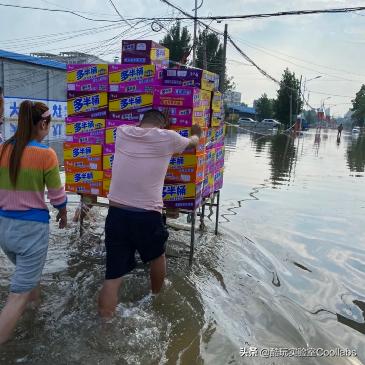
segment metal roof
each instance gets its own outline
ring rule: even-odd
[[[3,50],[0,49],[0,58],[11,59],[16,61],[35,64],[47,67],[50,67],[59,69],[66,70],[66,64],[60,62],[47,59],[30,56],[16,53]]]
[[[239,105],[228,105],[226,106],[230,109],[232,109],[240,113],[252,114],[256,114],[256,109],[252,107],[247,107]]]

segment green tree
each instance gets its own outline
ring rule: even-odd
[[[189,32],[187,27],[181,28],[181,24],[178,20],[171,29],[170,31],[159,43],[166,47],[170,50],[170,60],[176,62],[185,64],[187,63],[187,59],[191,51],[192,47],[191,40],[191,36]]]
[[[268,98],[266,93],[264,93],[256,102],[256,106],[255,106],[257,118],[260,121],[264,119],[271,118],[273,118],[274,113],[273,106],[273,100]]]
[[[222,71],[223,65],[222,61],[223,55],[223,46],[220,41],[216,33],[205,30],[202,32],[200,32],[197,42],[196,59],[196,67],[210,71],[220,75]],[[224,82],[221,89],[223,92],[235,89],[235,84],[233,81],[233,77],[228,77],[227,72],[225,72]]]
[[[275,116],[279,121],[287,126],[292,122],[296,119],[292,117],[301,112],[303,105],[301,98],[300,88],[300,84],[299,80],[295,77],[295,73],[290,72],[288,68],[284,71],[280,83],[280,87],[277,93],[277,98],[274,104],[274,110]],[[290,110],[292,111],[290,117]]]
[[[356,94],[356,96],[354,100],[352,100],[353,107],[352,108],[353,113],[351,117],[352,119],[357,125],[362,126],[364,125],[365,115],[365,84],[363,84],[360,89]]]
[[[313,126],[317,124],[317,114],[315,110],[305,110],[307,111],[303,111],[303,116],[306,121],[308,124]]]

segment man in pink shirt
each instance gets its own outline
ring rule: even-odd
[[[112,171],[112,179],[108,198],[110,206],[105,226],[106,264],[106,272],[104,284],[99,296],[99,314],[103,317],[111,317],[114,313],[118,300],[118,292],[122,283],[122,277],[135,268],[135,254],[137,250],[144,263],[150,262],[150,276],[152,293],[156,294],[161,290],[166,272],[165,246],[168,236],[162,217],[162,210],[163,206],[162,193],[165,175],[172,155],[197,146],[201,132],[200,126],[192,126],[192,137],[188,138],[180,136],[177,132],[165,129],[166,121],[164,114],[157,110],[151,110],[146,112],[139,126],[122,126],[117,129],[116,146]]]

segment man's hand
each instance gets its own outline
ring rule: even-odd
[[[62,229],[66,227],[67,225],[67,211],[66,207],[62,208],[61,208],[58,213],[56,219],[57,222],[59,222],[59,228]]]
[[[192,136],[195,135],[199,137],[200,138],[202,134],[202,130],[200,126],[196,124],[194,124],[193,126],[192,124],[191,130],[191,134]]]

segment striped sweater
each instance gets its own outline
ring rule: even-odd
[[[60,179],[59,168],[57,156],[53,149],[34,141],[28,144],[23,153],[16,187],[15,190],[11,183],[9,175],[9,158],[12,148],[8,147],[0,163],[0,216],[16,219],[48,223],[49,219],[49,213],[45,200],[45,186],[47,186],[48,192],[48,197],[51,203],[55,208],[60,209],[66,205],[67,199],[64,189]],[[2,145],[0,145],[0,154],[2,150]]]

